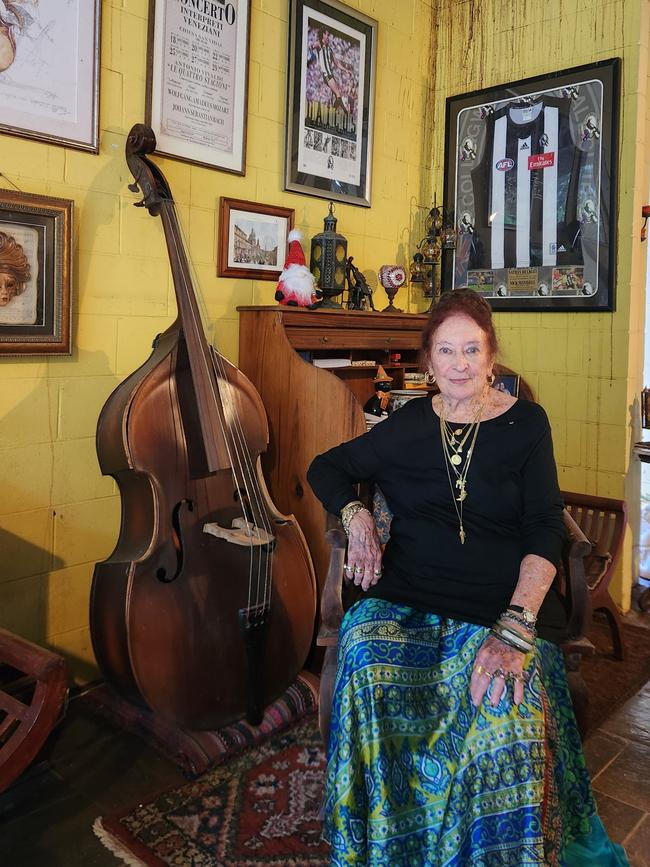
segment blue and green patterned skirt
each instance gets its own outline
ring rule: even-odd
[[[469,685],[474,659],[489,630],[370,597],[357,603],[344,617],[339,642],[339,660],[332,716],[326,794],[324,835],[332,847],[332,866],[363,865],[370,867],[501,867],[537,865],[619,867],[628,863],[621,848],[610,843],[597,814],[569,696],[561,652],[552,644],[539,639],[525,666],[530,674],[523,705],[514,706],[511,695],[494,708],[485,700],[479,709],[471,704]]]

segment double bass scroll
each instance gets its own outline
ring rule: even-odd
[[[177,302],[178,317],[157,340],[149,359],[114,390],[101,411],[97,432],[97,450],[102,471],[115,477],[121,493],[122,516],[119,540],[111,556],[95,566],[91,596],[91,632],[96,658],[105,678],[127,699],[144,704],[169,723],[191,729],[215,728],[246,715],[251,723],[260,722],[264,708],[293,682],[309,653],[316,615],[316,587],[312,564],[302,532],[292,516],[280,514],[270,500],[259,461],[268,444],[267,419],[259,395],[248,379],[209,344],[202,323],[189,265],[171,192],[162,172],[148,157],[155,149],[155,138],[150,128],[136,124],[127,139],[126,158],[135,182],[129,187],[143,195],[137,204],[162,220]]]

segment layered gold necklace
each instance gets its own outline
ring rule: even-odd
[[[468,494],[467,483],[467,477],[481,421],[481,417],[485,404],[485,397],[465,430],[465,425],[460,426],[449,423],[444,417],[444,405],[441,399],[439,419],[446,469],[453,501],[459,523],[459,536],[462,545],[466,536],[463,523],[463,505]],[[455,477],[455,483],[452,479],[452,473]]]

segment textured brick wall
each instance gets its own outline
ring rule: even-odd
[[[0,135],[0,171],[21,189],[75,200],[73,357],[62,359],[0,359],[0,625],[66,653],[78,678],[95,675],[88,626],[88,600],[93,564],[110,553],[118,536],[119,498],[112,480],[101,476],[95,456],[94,435],[99,408],[119,381],[149,356],[152,337],[167,326],[176,312],[160,221],[131,206],[136,197],[126,189],[131,178],[123,157],[125,137],[132,124],[144,119],[148,0],[103,0],[101,84],[101,150],[98,156]],[[254,0],[252,5],[246,174],[243,178],[170,160],[159,160],[174,193],[219,349],[236,361],[239,304],[273,303],[274,283],[216,279],[216,238],[219,196],[224,195],[293,207],[306,239],[321,229],[327,201],[283,192],[283,179],[288,0]],[[431,4],[420,0],[365,0],[351,3],[379,21],[371,210],[337,205],[340,230],[349,237],[350,252],[374,285],[378,266],[387,262],[407,262],[414,220],[417,241],[422,234],[422,218],[431,196],[429,147]],[[403,290],[396,300],[400,307],[416,309],[418,300]]]

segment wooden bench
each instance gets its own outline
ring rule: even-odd
[[[602,611],[606,614],[612,635],[614,652],[618,659],[623,660],[625,655],[625,648],[619,611],[609,592],[609,587],[621,554],[627,520],[626,504],[623,500],[593,496],[574,492],[562,492],[566,508],[592,545],[591,553],[585,558],[585,570],[590,604],[593,611]]]

